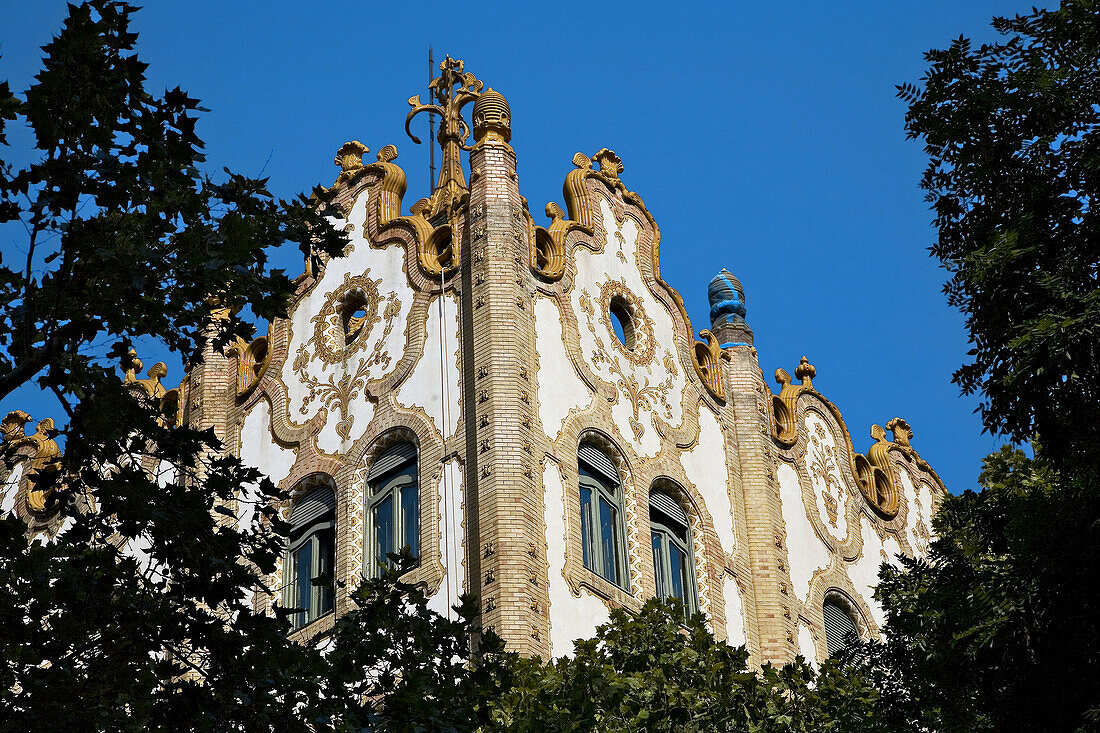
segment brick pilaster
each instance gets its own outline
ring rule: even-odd
[[[469,546],[478,550],[478,582],[483,612],[482,625],[494,628],[511,649],[527,655],[549,656],[545,629],[544,548],[536,529],[541,526],[542,504],[534,440],[532,435],[535,373],[533,296],[525,219],[515,173],[516,159],[513,150],[504,141],[485,139],[470,154],[471,178],[467,220],[468,257],[464,261],[465,299],[469,311],[463,336],[471,362],[467,380],[475,440],[466,443],[476,451],[476,461],[466,463],[476,467],[477,537]]]

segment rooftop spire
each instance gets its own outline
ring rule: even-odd
[[[454,59],[447,55],[440,65],[440,75],[432,80],[429,86],[433,100],[422,104],[419,94],[410,98],[409,103],[412,108],[406,117],[405,130],[410,137],[417,145],[422,141],[410,131],[410,124],[414,117],[423,112],[436,115],[441,119],[437,139],[442,150],[442,155],[439,176],[430,199],[430,217],[445,209],[451,209],[468,190],[460,158],[461,151],[471,149],[465,144],[471,132],[461,113],[462,107],[480,97],[483,84],[473,74],[464,71],[464,61]]]

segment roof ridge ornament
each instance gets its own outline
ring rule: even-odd
[[[460,155],[463,150],[468,151],[472,148],[465,144],[472,130],[462,117],[461,110],[467,104],[480,98],[483,85],[473,74],[464,71],[464,62],[447,55],[440,65],[440,76],[433,79],[429,85],[431,98],[428,103],[422,102],[418,93],[407,100],[412,108],[406,117],[405,130],[414,143],[420,144],[421,140],[410,130],[410,123],[418,114],[425,113],[437,115],[441,121],[437,139],[443,152],[438,180],[431,194],[431,219],[442,210],[446,210],[449,218],[452,211],[468,190]]]

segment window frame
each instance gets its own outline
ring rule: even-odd
[[[848,648],[860,642],[862,638],[860,621],[853,612],[847,599],[838,598],[838,594],[834,592],[826,595],[822,601],[822,616],[826,650],[829,658],[833,658]],[[826,623],[826,606],[833,606],[849,623],[851,628],[848,633],[852,639],[847,636],[840,640],[835,652],[830,643],[829,623]]]
[[[415,555],[419,564],[422,548],[419,473],[418,467],[419,451],[411,441],[402,441],[414,446],[413,455],[384,473],[367,481],[364,502],[364,553],[362,574],[368,578],[380,577],[387,563],[377,548],[377,525],[375,521],[375,507],[389,498],[393,499],[390,517],[394,545],[388,552],[397,552],[407,545],[398,543],[406,538],[407,530],[402,515],[402,489],[409,487],[415,488],[416,543]],[[379,454],[379,458],[383,457],[384,452]]]
[[[612,482],[604,473],[587,465],[582,459],[578,458],[578,491],[577,495],[581,534],[581,566],[617,588],[629,594],[631,588],[627,546],[627,532],[624,507],[624,491],[621,481]],[[604,548],[605,542],[603,524],[600,520],[600,500],[604,500],[615,513],[615,519],[610,523],[613,536],[608,543],[615,555],[610,564],[617,577],[611,578],[604,574],[605,565]],[[586,517],[585,489],[596,500],[588,502],[588,516]],[[591,446],[598,451],[606,456],[606,452]],[[591,557],[591,565],[587,560],[586,555]]]
[[[659,573],[657,553],[653,554],[655,591],[658,598],[678,597],[683,605],[686,620],[699,611],[699,591],[695,563],[694,546],[690,523],[683,524],[650,502],[649,507],[650,547],[652,552],[655,544],[659,543],[661,566]],[[685,558],[686,579],[685,596],[680,598],[673,593],[672,577],[673,571],[669,549],[671,543]],[[681,504],[668,492],[654,487],[650,492],[650,497],[655,491],[664,494],[682,508]],[[676,527],[682,527],[682,536],[677,536]],[[655,520],[655,512],[658,516]]]
[[[336,604],[335,582],[336,574],[336,545],[335,490],[330,486],[314,488],[298,498],[298,502],[319,491],[331,492],[334,506],[319,516],[300,526],[292,526],[287,535],[283,556],[282,581],[282,606],[287,609],[299,609],[290,614],[291,629],[296,631],[334,612]],[[304,604],[299,597],[300,579],[295,556],[307,543],[310,547],[310,599]],[[328,584],[317,584],[313,582],[322,576],[327,560],[329,576]],[[327,556],[322,550],[328,548]]]

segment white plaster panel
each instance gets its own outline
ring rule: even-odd
[[[403,406],[418,406],[424,409],[442,435],[447,438],[457,430],[460,413],[458,402],[460,394],[459,379],[460,375],[461,351],[459,339],[459,304],[453,296],[435,298],[428,308],[426,338],[423,354],[415,366],[413,372],[402,384],[397,393],[397,402]],[[441,370],[446,372],[446,380],[441,379]],[[441,352],[446,353],[446,359],[441,358]],[[447,325],[441,330],[441,322]],[[444,335],[441,343],[441,331]]]
[[[626,216],[620,226],[607,199],[600,197],[600,210],[607,235],[602,251],[597,254],[581,247],[575,250],[577,272],[570,301],[578,319],[582,356],[598,377],[616,386],[620,397],[611,410],[612,417],[621,434],[631,442],[636,452],[647,457],[657,456],[662,442],[653,424],[653,417],[659,417],[676,426],[682,423],[681,397],[687,381],[678,359],[675,338],[675,324],[669,311],[651,293],[643,279],[636,257],[639,228],[634,219]],[[600,299],[601,289],[616,281],[636,298],[647,318],[651,320],[655,348],[651,361],[642,365],[635,365],[614,346],[618,339],[611,327],[611,316],[603,312]]]
[[[848,530],[846,514],[847,492],[845,482],[840,467],[842,458],[847,450],[837,438],[829,422],[814,411],[807,410],[805,414],[805,427],[808,438],[805,459],[821,523],[837,542],[843,542],[847,536]]]
[[[12,471],[0,491],[0,517],[5,517],[14,510],[19,488],[20,482],[22,478],[25,466],[25,462],[19,462]]]
[[[246,415],[241,429],[240,442],[240,458],[244,464],[259,468],[276,484],[287,477],[296,459],[296,450],[279,446],[273,439],[271,429],[270,407],[266,399],[261,399]],[[250,526],[255,514],[258,497],[258,485],[248,484],[242,487],[238,500],[237,518],[239,527],[246,528]]]
[[[463,473],[457,460],[451,460],[444,465],[438,489],[437,523],[440,548],[440,559],[445,571],[443,582],[428,602],[428,608],[444,616],[456,618],[452,607],[459,602],[458,598],[466,589],[464,560],[465,552],[464,521],[464,492]]]
[[[560,314],[556,302],[542,297],[535,304],[536,346],[539,357],[539,367],[538,376],[540,417],[547,435],[556,441],[571,410],[583,408],[590,404],[592,397],[591,391],[578,375],[567,354]]]
[[[810,628],[805,624],[800,624],[798,636],[798,644],[799,652],[811,665],[815,669],[817,669],[816,649]]]
[[[347,219],[333,219],[336,227],[352,225],[349,237],[351,248],[347,256],[331,259],[326,265],[320,281],[295,306],[289,317],[292,331],[287,359],[279,376],[287,387],[290,420],[299,424],[306,422],[322,409],[326,409],[328,422],[344,421],[348,437],[340,445],[349,445],[363,434],[369,421],[368,401],[363,388],[367,381],[385,376],[397,366],[406,347],[408,318],[414,294],[404,271],[404,248],[397,243],[382,249],[372,248],[363,234],[368,194],[363,191],[356,200]],[[373,306],[378,317],[361,338],[361,345],[339,362],[329,363],[317,357],[314,319],[334,294],[343,287],[348,277],[364,276],[373,282],[379,299]],[[326,450],[338,451],[333,434],[325,433]],[[334,342],[340,334],[333,334]]]
[[[872,616],[880,628],[884,625],[884,615],[879,605],[873,598],[873,592],[878,583],[879,568],[883,562],[894,563],[896,557],[901,551],[899,545],[891,535],[887,535],[885,541],[881,540],[866,516],[860,514],[860,529],[863,542],[863,549],[860,558],[849,566],[848,574],[856,590],[871,609]]]
[[[698,442],[693,449],[682,454],[682,463],[686,474],[701,494],[712,517],[715,529],[724,550],[728,553],[734,552],[735,541],[724,437],[717,419],[709,409],[700,406],[700,430]]]
[[[723,585],[724,604],[726,621],[726,640],[733,646],[743,646],[746,642],[745,627],[742,601],[739,588],[735,579],[727,574],[724,578]]]
[[[548,461],[543,474],[545,520],[549,571],[550,657],[573,656],[573,641],[594,637],[596,627],[609,620],[609,611],[602,601],[582,589],[580,597],[574,596],[568,586],[564,574],[566,556],[565,485],[560,469],[556,464]]]
[[[901,466],[897,466],[897,473],[907,509],[905,532],[906,538],[916,556],[921,557],[926,556],[931,538],[930,513],[933,495],[931,488],[923,483],[918,487],[914,486],[907,470]]]
[[[781,461],[777,471],[780,488],[782,512],[787,535],[788,565],[794,593],[799,600],[805,601],[813,575],[817,570],[827,568],[830,562],[830,553],[817,535],[807,515],[797,471],[789,464]]]

